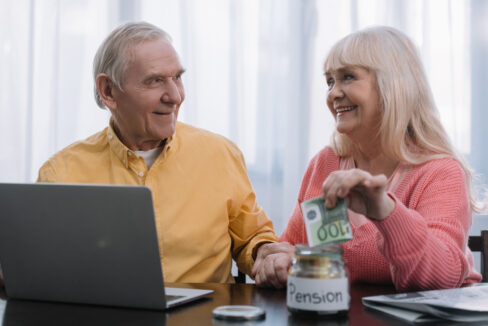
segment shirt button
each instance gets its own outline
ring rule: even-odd
[[[140,172],[137,174],[141,177],[145,176],[144,175],[144,172]]]

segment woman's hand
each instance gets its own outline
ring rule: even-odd
[[[395,207],[393,199],[388,196],[385,190],[387,182],[386,176],[382,175],[373,176],[369,173],[363,170],[357,169],[333,171],[324,182],[322,186],[322,195],[324,199],[326,208],[331,208],[335,207],[337,198],[347,198],[348,208],[373,220],[383,220],[391,214]]]

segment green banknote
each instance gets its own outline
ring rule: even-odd
[[[330,209],[326,209],[322,197],[317,197],[301,203],[301,207],[306,227],[307,235],[310,247],[316,246],[329,243],[337,243],[350,240],[352,239],[352,232],[348,216],[347,209],[346,200],[342,198],[338,198],[335,208]]]

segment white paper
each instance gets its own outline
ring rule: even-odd
[[[380,310],[387,313],[388,308],[393,307],[408,311],[413,311],[425,315],[429,315],[448,320],[460,322],[465,322],[488,321],[488,283],[480,283],[475,285],[467,287],[452,289],[427,291],[404,293],[389,295],[383,295],[363,298],[363,304],[373,309]],[[404,319],[417,322],[406,317]],[[396,317],[402,318],[400,315]]]
[[[408,321],[413,323],[417,323],[437,321],[442,320],[441,318],[435,317],[430,316],[424,313],[399,308],[371,302],[366,301],[362,303],[365,305],[365,306],[375,310],[377,310],[397,318]]]

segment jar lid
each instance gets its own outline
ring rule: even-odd
[[[213,318],[222,320],[231,321],[254,321],[261,320],[265,319],[265,310],[259,307],[247,305],[228,305],[226,306],[220,306],[214,309],[212,313]]]
[[[328,257],[336,259],[340,259],[342,255],[342,246],[339,244],[326,244],[322,245],[313,247],[309,247],[305,245],[295,245],[295,254],[298,256],[311,256],[324,257]]]

